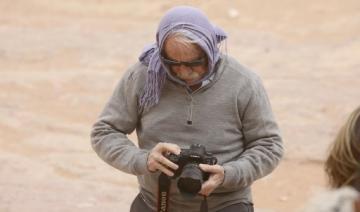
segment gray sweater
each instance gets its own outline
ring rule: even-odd
[[[225,168],[225,178],[223,184],[219,187],[208,197],[209,211],[215,211],[232,204],[242,202],[252,202],[250,185],[256,180],[270,173],[278,164],[283,154],[283,149],[278,127],[274,119],[268,98],[261,81],[256,74],[238,63],[233,58],[223,55],[216,68],[217,69],[210,83],[193,92],[189,92],[186,88],[168,79],[163,88],[159,103],[148,110],[141,110],[138,103],[146,80],[147,67],[140,63],[135,64],[125,73],[92,129],[91,137],[92,147],[103,160],[117,169],[137,176],[140,186],[141,196],[150,208],[156,210],[159,173],[149,173],[146,163],[149,152],[158,142],[174,143],[183,148],[187,148],[194,143],[201,144],[218,159],[218,163]],[[174,181],[170,189],[169,211],[199,211],[200,204],[202,197],[198,196],[193,199],[187,199],[180,194]],[[138,139],[138,146],[128,139],[127,135],[136,130]]]

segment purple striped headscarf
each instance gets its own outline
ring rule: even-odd
[[[166,79],[167,69],[162,64],[160,58],[161,51],[163,47],[164,42],[169,34],[178,30],[184,30],[188,31],[187,36],[198,44],[206,54],[208,58],[208,67],[209,69],[207,73],[198,83],[209,78],[214,71],[214,67],[220,56],[218,44],[222,41],[227,38],[226,33],[221,29],[213,25],[202,11],[196,8],[188,6],[178,6],[167,11],[161,20],[157,30],[156,39],[156,43],[150,45],[145,48],[139,58],[140,62],[148,66],[146,82],[143,93],[140,99],[140,107],[145,108],[149,108],[155,105],[159,102],[161,91]],[[179,79],[175,81],[182,83]],[[173,77],[169,73],[169,77]]]

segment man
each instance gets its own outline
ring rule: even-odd
[[[212,25],[204,14],[196,8],[181,6],[172,9],[165,14],[159,25],[156,43],[146,48],[140,57],[140,62],[131,67],[123,77],[93,128],[92,135],[92,144],[94,149],[103,160],[118,169],[137,176],[140,186],[140,192],[131,206],[131,212],[161,210],[161,205],[158,205],[158,180],[161,172],[170,177],[180,166],[167,158],[168,153],[179,155],[182,149],[187,149],[191,145],[198,144],[203,146],[217,158],[217,165],[201,164],[197,167],[210,177],[202,184],[198,196],[189,199],[180,192],[175,183],[171,183],[169,194],[169,211],[198,211],[204,196],[207,196],[208,210],[213,211],[229,212],[234,211],[253,211],[250,185],[256,180],[270,173],[278,165],[283,153],[282,143],[278,127],[274,119],[268,98],[259,77],[227,55],[220,54],[219,45],[227,36],[221,29]],[[136,129],[139,147],[135,146],[126,136]]]

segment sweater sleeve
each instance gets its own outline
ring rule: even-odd
[[[102,159],[107,163],[116,168],[127,173],[138,175],[142,175],[148,173],[148,171],[146,163],[149,152],[146,150],[139,149],[133,142],[128,139],[127,135],[134,131],[138,123],[138,89],[136,86],[134,69],[139,68],[139,65],[135,65],[126,72],[116,87],[113,93],[92,129],[91,136],[91,143],[94,150],[98,155]]]
[[[245,187],[251,185],[256,180],[272,172],[278,164],[283,154],[282,140],[280,136],[279,128],[274,118],[268,97],[260,79],[257,76],[254,81],[252,81],[246,90],[239,92],[238,99],[238,107],[240,118],[242,125],[242,132],[244,136],[245,144],[245,150],[236,160],[223,164],[225,171],[225,178],[223,184],[224,187]]]

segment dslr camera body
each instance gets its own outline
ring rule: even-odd
[[[191,195],[195,195],[201,190],[201,186],[203,182],[207,180],[209,176],[209,173],[204,172],[200,169],[199,164],[204,164],[213,165],[217,163],[217,158],[210,153],[206,151],[205,147],[199,144],[192,144],[189,149],[181,149],[181,153],[178,155],[171,153],[164,156],[180,167],[176,170],[172,170],[174,171],[174,176],[170,178],[174,179],[179,178],[177,185],[181,193]]]

